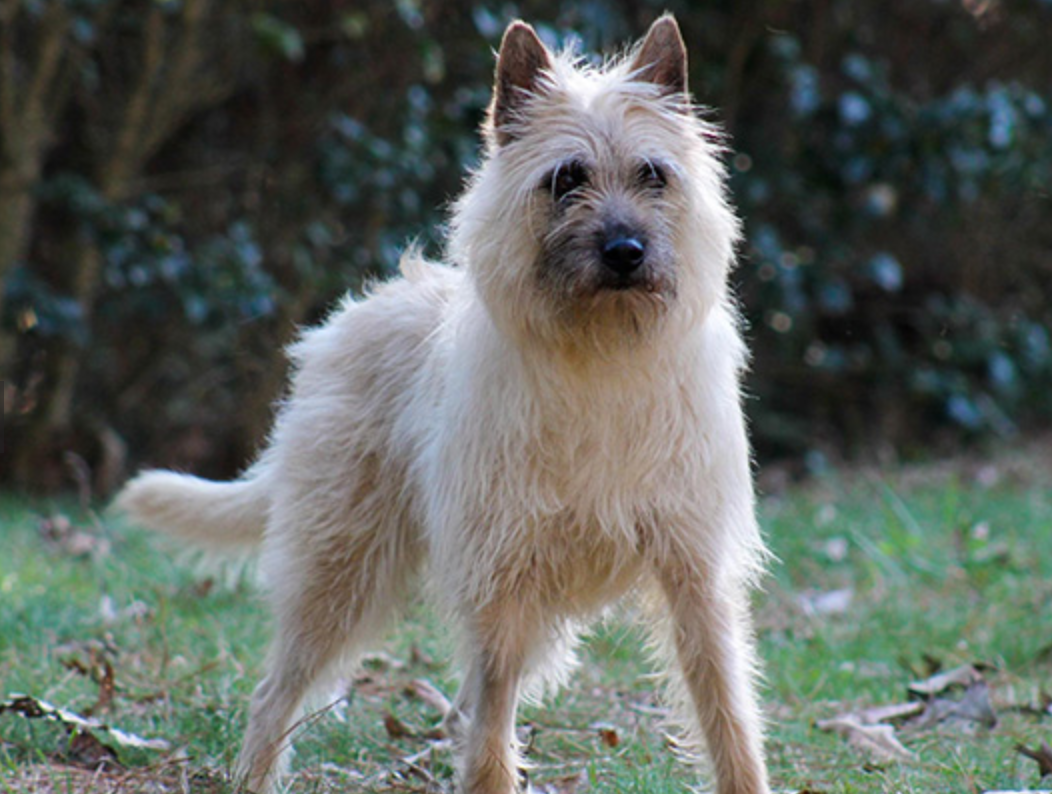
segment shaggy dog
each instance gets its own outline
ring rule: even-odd
[[[348,297],[322,326],[308,331],[289,349],[295,373],[268,444],[254,465],[234,483],[216,483],[169,472],[141,473],[118,499],[134,520],[218,552],[257,548],[276,625],[265,676],[255,692],[239,764],[240,786],[266,792],[277,786],[287,740],[309,692],[357,659],[424,578],[460,630],[463,684],[446,724],[458,743],[457,790],[472,794],[511,794],[520,782],[514,728],[517,703],[528,686],[562,681],[580,628],[629,593],[653,610],[656,645],[665,651],[685,721],[709,751],[719,794],[767,793],[747,596],[765,555],[757,524],[738,378],[747,357],[726,283],[740,227],[727,201],[719,135],[697,116],[687,94],[685,48],[676,21],[665,15],[629,53],[596,68],[548,50],[526,23],[510,24],[501,43],[482,163],[454,208],[446,265],[430,263],[411,250],[402,260],[402,276],[359,300]]]

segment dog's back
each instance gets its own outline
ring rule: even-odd
[[[407,507],[407,463],[394,436],[394,423],[414,393],[413,382],[426,372],[430,343],[443,319],[449,299],[464,275],[456,270],[427,262],[413,250],[401,260],[402,278],[379,285],[365,300],[345,299],[325,324],[307,331],[288,350],[294,371],[290,395],[284,400],[268,443],[256,462],[238,479],[231,482],[215,482],[171,471],[147,470],[128,483],[114,505],[134,522],[189,543],[215,556],[238,555],[259,549],[269,524],[283,520],[273,514],[273,505],[283,500],[302,517],[319,518],[311,526],[347,530],[349,516],[334,514],[335,508],[383,511],[381,519],[403,521],[406,517],[386,515],[396,504],[401,514]]]

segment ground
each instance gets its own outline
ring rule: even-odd
[[[761,520],[777,559],[756,602],[774,788],[783,792],[969,792],[1040,789],[1040,771],[1052,771],[1052,751],[1042,760],[1041,744],[1052,742],[1052,467],[1041,443],[988,458],[978,455],[941,464],[829,474],[762,499]],[[0,784],[2,792],[226,792],[249,694],[260,670],[267,629],[262,603],[247,576],[229,581],[201,573],[156,539],[75,504],[8,498],[0,498],[4,542],[0,566]],[[359,674],[332,691],[301,726],[292,781],[295,792],[438,792],[452,789],[449,749],[434,729],[456,679],[447,665],[449,635],[425,605],[418,605]],[[583,646],[581,667],[569,687],[551,701],[524,709],[519,719],[534,788],[549,792],[682,792],[697,774],[681,764],[662,728],[663,708],[630,607],[611,616]],[[75,730],[60,708],[130,733],[122,737],[103,729]],[[163,741],[165,749],[125,746],[134,738]]]

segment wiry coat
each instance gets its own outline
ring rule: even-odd
[[[577,629],[622,596],[635,591],[664,616],[656,636],[678,673],[684,715],[708,745],[722,794],[766,792],[746,593],[764,558],[757,526],[738,380],[746,357],[726,283],[739,226],[726,200],[717,136],[686,104],[683,68],[678,28],[665,16],[632,54],[601,69],[584,68],[566,56],[552,56],[521,22],[508,29],[501,51],[486,157],[453,211],[448,265],[430,264],[411,251],[402,262],[403,278],[378,287],[364,300],[347,299],[327,322],[292,345],[293,381],[265,452],[241,480],[223,485],[161,471],[141,474],[120,497],[120,506],[147,525],[224,550],[257,546],[277,626],[266,677],[255,693],[240,765],[241,780],[254,791],[273,787],[287,735],[310,688],[360,654],[412,590],[419,572],[461,627],[465,681],[447,725],[462,744],[461,783],[468,794],[510,794],[517,782],[513,727],[516,701],[529,679],[562,680]],[[639,273],[612,288],[593,247],[610,230],[634,230],[647,252]],[[585,177],[570,200],[555,199],[544,184],[570,166]]]

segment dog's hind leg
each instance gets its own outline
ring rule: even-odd
[[[480,672],[477,665],[469,664],[467,673],[456,694],[449,710],[442,720],[441,728],[458,747],[462,747],[465,741],[475,707],[474,698],[481,686],[480,677]]]
[[[420,548],[388,527],[348,528],[342,531],[307,535],[299,531],[286,533],[284,548],[270,548],[269,575],[275,581],[271,595],[277,624],[265,675],[252,697],[248,726],[238,762],[237,777],[240,789],[261,793],[274,791],[287,764],[288,750],[306,696],[319,684],[357,658],[382,630],[394,611],[404,602],[412,574],[419,564]]]

